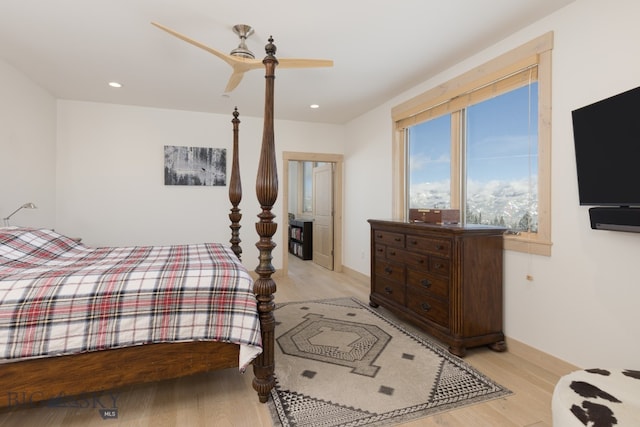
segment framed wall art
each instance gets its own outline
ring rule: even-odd
[[[198,147],[174,146],[164,146],[164,185],[218,186],[226,186],[226,149],[222,148]]]

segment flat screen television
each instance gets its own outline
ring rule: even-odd
[[[572,116],[580,205],[597,206],[627,207],[640,206],[640,87],[627,91],[572,111]]]

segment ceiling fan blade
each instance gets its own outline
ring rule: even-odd
[[[262,68],[264,64],[259,60],[251,59],[239,57],[233,65],[234,72],[230,78],[224,93],[231,92],[241,81],[245,72],[253,69]],[[298,59],[285,58],[281,59],[278,59],[279,67],[286,68],[302,68],[325,67],[329,67],[333,66],[333,61],[329,60],[305,59]]]
[[[278,58],[278,68],[305,68],[328,67],[333,67],[333,60],[315,59],[308,59],[286,58]]]
[[[239,84],[243,78],[244,74],[244,72],[238,72],[234,71],[229,80],[225,89],[225,93],[228,93],[234,90]]]
[[[257,62],[257,67],[261,67],[262,65],[261,61],[245,58],[235,57],[224,53],[186,36],[161,24],[152,21],[151,24],[186,42],[202,49],[218,57],[226,62],[234,68],[240,63],[243,68],[253,62]]]

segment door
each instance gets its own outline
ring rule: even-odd
[[[328,163],[321,166],[313,168],[313,206],[314,219],[313,224],[313,254],[312,258],[315,263],[330,270],[334,269],[333,248],[334,241],[333,233],[333,163]]]

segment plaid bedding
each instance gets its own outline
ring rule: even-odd
[[[151,343],[211,340],[241,344],[239,366],[242,371],[261,351],[261,336],[252,279],[230,249],[220,244],[103,248],[91,248],[50,230],[25,228],[0,228],[0,360],[8,362],[24,358],[55,356]]]

